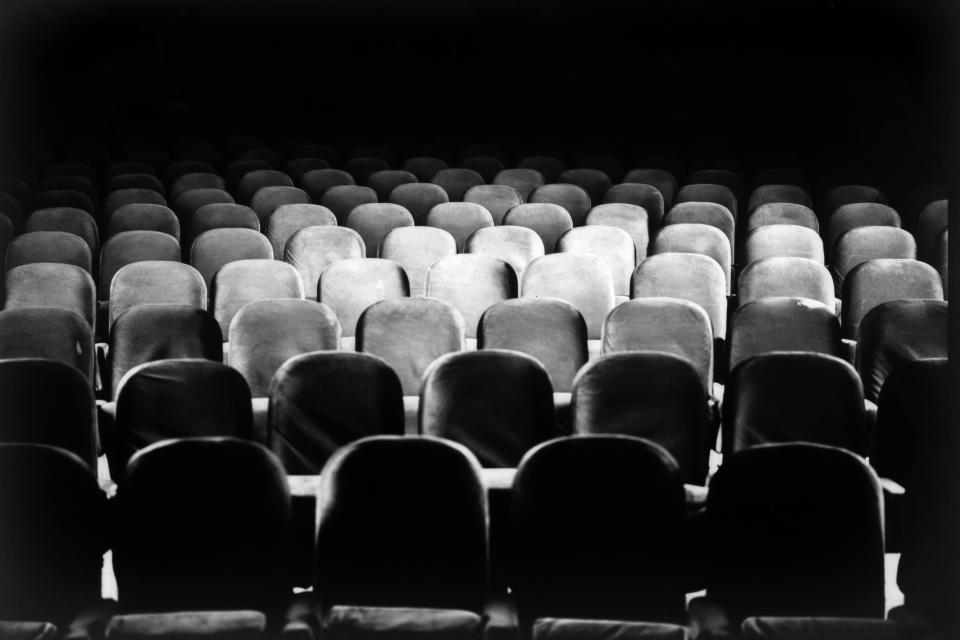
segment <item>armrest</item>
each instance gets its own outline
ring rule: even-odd
[[[63,636],[64,640],[98,640],[104,637],[108,623],[114,612],[116,605],[115,600],[100,600],[93,604],[78,615],[71,623]]]
[[[518,616],[514,604],[507,594],[503,594],[490,597],[485,605],[484,612],[487,621],[484,633],[484,640],[519,640],[520,636]]]

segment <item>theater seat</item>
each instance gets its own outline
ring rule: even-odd
[[[87,271],[74,265],[51,263],[31,263],[8,270],[5,277],[6,300],[3,309],[34,308],[56,308],[72,311],[84,319],[91,328],[95,328],[97,319],[96,288],[93,280]]]
[[[385,197],[380,200],[384,202],[389,202],[406,208],[412,216],[416,225],[423,225],[427,218],[428,212],[438,205],[449,202],[449,198],[443,188],[436,184],[422,183],[411,183],[398,185],[389,194],[389,198]]]
[[[334,606],[324,620],[321,633],[331,640],[479,640],[484,637],[485,620],[475,612],[462,610],[388,607]]]
[[[533,625],[532,636],[533,640],[688,640],[692,637],[691,630],[679,625],[650,622],[575,619],[563,618],[539,618]]]
[[[94,382],[94,340],[92,327],[85,319],[73,311],[57,308],[35,307],[18,307],[0,311],[0,360],[20,358],[41,358],[58,361],[71,366],[79,370],[92,386]]]
[[[418,226],[416,227],[399,227],[390,231],[380,243],[379,257],[395,262],[402,267],[408,278],[411,296],[425,296],[426,277],[431,266],[440,259],[455,255],[457,251],[457,240],[445,230],[433,227]]]
[[[741,629],[741,637],[745,640],[906,640],[915,636],[896,622],[864,618],[818,618],[814,617],[798,618],[755,617],[744,620]]]
[[[516,275],[507,263],[491,256],[479,254],[461,254],[442,258],[434,263],[426,274],[425,296],[446,301],[456,307],[463,317],[465,324],[468,349],[475,349],[478,328],[481,316],[492,305],[517,296],[518,284]]]
[[[364,257],[366,249],[362,238],[355,230],[332,225],[306,227],[294,233],[286,243],[283,260],[296,268],[303,280],[305,296],[315,300],[320,275],[325,268],[337,260],[346,259],[359,259]]]
[[[354,351],[359,318],[368,307],[378,301],[409,296],[409,284],[405,273],[400,266],[388,260],[373,258],[338,260],[327,266],[320,275],[317,293],[317,299],[331,309],[339,320],[341,328],[341,349]]]
[[[192,640],[259,640],[266,637],[267,618],[263,613],[255,611],[189,611],[187,612],[119,615],[111,617],[105,636],[111,640],[161,640],[165,639]]]
[[[523,226],[510,225],[506,223],[502,226],[479,229],[468,238],[463,251],[469,254],[484,254],[507,262],[513,269],[519,279],[529,263],[533,260],[544,255],[544,243],[537,231]]]

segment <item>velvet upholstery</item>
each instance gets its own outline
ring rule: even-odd
[[[622,229],[603,225],[589,225],[570,229],[557,241],[557,253],[589,254],[600,258],[607,266],[613,279],[614,295],[629,297],[631,278],[636,265],[637,248],[631,235]]]
[[[869,203],[886,204],[888,199],[883,192],[875,187],[869,185],[855,184],[844,184],[833,187],[823,194],[820,206],[817,210],[822,220],[829,220],[835,211],[842,206],[849,204]]]
[[[812,229],[794,224],[768,224],[756,228],[747,235],[745,242],[745,252],[744,263],[749,263],[772,257],[797,257],[815,260],[820,263],[824,263],[824,249],[823,242],[817,232]]]
[[[315,298],[320,275],[325,268],[334,262],[344,259],[361,259],[365,254],[366,248],[361,236],[352,229],[330,225],[307,227],[296,232],[288,239],[284,252],[284,260],[296,268],[302,277],[306,294]]]
[[[72,189],[43,189],[34,194],[32,205],[34,209],[55,208],[65,207],[82,209],[93,216],[96,211],[94,201],[90,196],[80,191]]]
[[[604,322],[602,352],[608,353],[627,351],[663,352],[678,355],[689,361],[696,369],[705,389],[710,393],[712,389],[714,361],[714,343],[710,320],[705,310],[693,302],[676,298],[650,297],[631,300],[618,305],[609,313]]]
[[[913,259],[917,257],[915,240],[909,232],[893,226],[861,226],[846,232],[836,240],[830,266],[838,289],[842,289],[842,281],[854,267],[868,260],[884,258],[901,259]]]
[[[505,225],[479,229],[467,239],[464,248],[464,252],[470,254],[483,254],[506,261],[513,269],[519,279],[528,264],[533,260],[544,255],[544,244],[540,234],[536,230],[522,226],[508,224],[505,217]]]
[[[158,231],[137,230],[121,232],[109,238],[103,245],[100,258],[98,295],[102,301],[108,299],[113,277],[123,267],[129,264],[142,261],[167,261],[180,262],[181,250],[179,243],[172,235]]]
[[[860,324],[865,315],[873,308],[885,302],[906,299],[922,299],[943,300],[943,289],[939,274],[932,267],[919,261],[904,259],[873,259],[860,264],[851,271],[844,280],[841,324],[844,338],[858,340]]]
[[[548,297],[561,299],[574,305],[584,317],[589,339],[600,339],[604,319],[615,304],[614,280],[604,261],[594,255],[570,253],[558,253],[533,260],[522,275],[520,291],[523,297]]]
[[[608,190],[612,185],[611,179],[606,173],[601,170],[592,168],[574,168],[563,171],[559,177],[559,182],[576,185],[583,189],[589,197],[592,203],[600,203]]]
[[[192,266],[170,261],[143,261],[129,264],[118,270],[111,283],[109,310],[109,323],[111,328],[116,318],[132,306],[148,303],[164,303],[190,305],[204,310],[207,306],[207,289],[202,277]]]
[[[727,187],[734,195],[738,199],[743,198],[743,180],[737,172],[727,168],[702,168],[692,172],[687,176],[686,185],[705,184],[721,185]]]
[[[390,231],[381,242],[379,257],[395,262],[402,267],[407,276],[411,296],[425,296],[426,275],[431,266],[440,259],[455,255],[457,251],[457,241],[450,233],[441,228],[421,226],[415,227],[399,227]]]
[[[545,183],[554,183],[559,179],[560,175],[566,168],[562,160],[553,156],[543,155],[533,155],[522,158],[516,165],[517,168],[534,170],[541,174],[544,179]]]
[[[128,204],[114,211],[107,221],[105,238],[108,238],[126,231],[146,230],[166,233],[172,236],[179,243],[181,236],[180,222],[175,213],[166,206],[149,204]]]
[[[89,273],[92,269],[92,260],[90,248],[81,236],[63,231],[35,231],[22,234],[14,238],[7,247],[6,258],[6,267],[7,271],[22,265],[36,263],[57,263],[74,265],[83,269]]]
[[[357,184],[365,184],[371,176],[377,172],[390,169],[389,163],[383,159],[378,157],[371,157],[355,155],[344,163],[343,169],[353,177]]]
[[[136,203],[153,204],[167,206],[167,201],[163,195],[151,189],[133,188],[126,188],[110,192],[105,199],[102,213],[104,217],[108,217],[119,208],[128,204]]]
[[[533,625],[532,636],[533,640],[689,640],[690,636],[689,630],[679,625],[664,623],[558,618],[540,618]]]
[[[51,263],[34,263],[23,265],[7,271],[5,278],[6,299],[3,309],[33,308],[33,307],[66,309],[80,315],[90,327],[94,327],[96,318],[96,290],[93,279],[88,272],[74,265]]]
[[[572,305],[561,300],[546,298],[518,298],[497,303],[489,307],[481,317],[477,336],[479,349],[493,349],[518,351],[534,357],[542,363],[548,372],[554,392],[569,393],[572,389],[573,380],[578,370],[587,362],[588,354],[586,325],[580,312]]]
[[[403,184],[414,183],[418,182],[417,177],[408,171],[400,170],[382,170],[371,174],[365,185],[375,190],[379,202],[388,202],[393,189]]]
[[[111,399],[116,399],[120,382],[129,370],[144,363],[175,358],[196,358],[219,362],[223,359],[223,336],[216,320],[200,306],[168,303],[141,303],[118,315],[110,333],[109,368],[102,374]]]
[[[731,260],[733,259],[735,243],[735,220],[729,209],[722,205],[711,202],[681,202],[673,206],[663,219],[663,228],[661,232],[665,231],[667,226],[685,223],[705,224],[717,228],[727,237],[731,250]]]
[[[91,325],[81,316],[73,311],[58,308],[36,307],[23,307],[0,310],[0,359],[23,358],[42,358],[58,361],[71,366],[80,371],[92,385],[94,381],[94,339]]]
[[[484,604],[487,576],[487,498],[480,480],[480,466],[463,446],[439,439],[381,436],[366,438],[340,448],[324,466],[319,493],[319,529],[317,537],[317,581],[315,592],[324,606],[347,605],[457,609],[479,612]],[[389,478],[390,482],[378,482],[375,478]]]
[[[667,253],[690,253],[708,256],[716,262],[722,269],[725,277],[726,294],[731,291],[731,283],[732,255],[730,242],[725,234],[719,229],[711,225],[700,223],[678,223],[665,225],[657,235],[651,250],[651,255]]]
[[[759,207],[770,204],[792,204],[799,205],[809,208],[813,206],[812,200],[809,194],[803,187],[790,184],[767,184],[756,187],[749,196],[747,204],[747,210],[752,217]]]
[[[398,376],[386,362],[370,354],[328,351],[307,353],[291,357],[277,370],[270,387],[269,439],[271,448],[290,474],[319,474],[327,460],[341,447],[366,436],[377,435],[404,435],[403,391]]]
[[[771,297],[753,301],[738,308],[733,314],[728,345],[728,370],[732,371],[742,362],[761,354],[777,351],[802,351],[837,356],[841,356],[840,325],[833,308],[807,298]]]
[[[724,207],[731,213],[735,220],[738,216],[738,210],[737,197],[729,187],[720,184],[700,183],[692,183],[681,187],[674,200],[673,206],[684,203],[701,202],[715,203]]]
[[[741,306],[757,300],[773,297],[803,297],[818,301],[829,307],[835,306],[835,289],[830,273],[822,263],[807,258],[789,257],[772,257],[749,263],[740,273],[738,281],[738,299]]]
[[[828,255],[833,255],[836,249],[836,244],[839,238],[850,230],[866,226],[887,226],[899,228],[901,224],[900,218],[896,211],[887,205],[875,203],[854,203],[844,205],[836,209],[828,219],[824,242]]]
[[[493,184],[508,186],[516,189],[524,202],[528,201],[530,195],[534,189],[545,184],[545,177],[537,170],[529,167],[525,168],[519,167],[506,169],[500,172],[494,177]]]
[[[448,163],[441,158],[429,156],[415,156],[405,160],[400,168],[411,173],[422,183],[429,182],[433,175],[442,169],[448,168]]]
[[[433,361],[447,353],[464,350],[465,330],[463,317],[455,307],[441,300],[430,298],[405,298],[401,297],[377,302],[371,305],[361,314],[357,323],[356,342],[357,351],[375,355],[384,360],[398,375],[405,396],[419,395],[423,374]]]
[[[632,298],[669,297],[685,299],[701,306],[707,313],[710,319],[714,337],[722,340],[726,334],[727,306],[725,278],[722,267],[710,257],[694,253],[666,253],[649,257],[637,266],[632,281]]]
[[[581,369],[574,381],[572,402],[573,428],[577,434],[623,434],[645,438],[663,447],[673,456],[680,468],[685,482],[702,485],[706,479],[712,431],[708,402],[708,391],[704,386],[702,377],[691,362],[680,356],[663,352],[619,352],[602,355]]]
[[[455,306],[464,318],[467,338],[476,338],[481,315],[491,306],[504,300],[517,297],[518,283],[516,274],[506,262],[497,258],[481,254],[459,254],[439,259],[430,267],[426,275],[425,296],[445,301]]]
[[[28,233],[38,231],[58,231],[71,233],[80,237],[86,242],[92,257],[98,256],[99,246],[99,232],[96,222],[90,214],[80,209],[70,208],[36,209],[26,220],[24,231]]]
[[[324,620],[322,627],[323,637],[332,640],[479,640],[484,637],[485,619],[473,612],[460,610],[386,607],[334,606]]]
[[[81,175],[65,174],[59,175],[48,175],[41,181],[38,187],[38,192],[56,192],[61,191],[81,193],[95,205],[99,200],[99,194],[93,178]],[[93,213],[90,209],[86,211]]]
[[[0,518],[6,525],[0,528],[0,545],[4,550],[0,563],[5,588],[0,591],[0,618],[7,620],[46,620],[65,630],[77,615],[99,602],[102,559],[107,543],[104,527],[107,515],[106,497],[98,486],[95,471],[70,452],[51,446],[23,444],[0,444]]]
[[[258,169],[244,174],[237,184],[236,192],[238,203],[251,205],[258,191],[263,188],[280,186],[293,187],[293,183],[289,176],[280,171],[268,169]]]
[[[260,221],[254,211],[246,206],[233,203],[212,203],[198,208],[191,219],[189,233],[186,239],[185,246],[192,246],[194,240],[207,231],[223,228],[241,228],[261,231]]]
[[[314,226],[336,226],[337,222],[334,214],[327,208],[320,205],[299,203],[301,204],[283,204],[276,208],[267,220],[265,228],[265,234],[270,241],[274,251],[274,259],[283,261],[285,254],[285,248],[288,241],[295,233],[303,229]]]
[[[272,214],[281,206],[296,204],[308,204],[312,201],[304,190],[291,186],[266,186],[257,190],[251,200],[250,206],[256,214],[260,221],[260,227],[265,229]]]
[[[448,168],[439,170],[431,179],[431,182],[442,187],[447,194],[451,202],[458,202],[463,200],[463,196],[467,191],[471,187],[484,184],[484,178],[477,172],[471,169],[459,168]]]
[[[209,289],[216,275],[223,267],[232,262],[242,260],[273,260],[273,249],[267,237],[252,229],[227,227],[212,229],[205,232],[195,239],[189,251],[190,264],[200,272]]]
[[[421,433],[459,442],[471,450],[484,467],[516,467],[528,449],[554,436],[554,407],[550,377],[543,365],[530,355],[504,350],[485,349],[481,351],[452,353],[437,359],[424,374],[420,397],[419,429]]]
[[[226,190],[226,183],[222,177],[212,172],[202,171],[192,171],[180,175],[172,182],[168,194],[170,201],[173,202],[184,192],[194,189],[211,189]]]
[[[215,203],[235,203],[234,199],[226,190],[211,188],[202,188],[198,189],[191,189],[182,193],[172,201],[172,208],[179,218],[182,229],[189,229],[192,218],[197,209],[205,205]]]
[[[506,226],[516,226],[525,227],[533,230],[540,236],[546,253],[553,253],[560,236],[574,226],[572,217],[562,206],[551,203],[536,203],[532,202],[517,206],[508,211],[503,220],[502,224]]]
[[[500,158],[489,155],[470,155],[462,159],[459,164],[459,168],[469,169],[481,175],[485,183],[491,182],[499,172],[505,169],[504,163]]]
[[[819,222],[813,210],[808,205],[780,202],[772,202],[760,205],[751,211],[746,221],[745,230],[748,234],[752,231],[762,226],[778,224],[786,224],[802,226],[819,233]]]
[[[881,492],[877,477],[862,458],[842,449],[803,443],[758,446],[726,456],[722,467],[713,478],[707,499],[706,528],[708,597],[722,606],[734,625],[747,616],[832,616],[882,618],[884,614],[884,544]]]
[[[94,471],[97,467],[98,443],[95,400],[90,378],[75,366],[64,362],[40,357],[16,358],[0,360],[0,408],[4,416],[0,431],[0,440],[5,443],[28,443],[55,446],[68,451],[79,458]]]
[[[482,228],[493,227],[495,223],[491,213],[482,205],[466,202],[449,202],[436,205],[429,212],[425,222],[427,226],[444,229],[456,239],[458,250],[462,251],[467,238],[474,232]]]
[[[526,454],[513,481],[512,516],[515,538],[513,588],[521,629],[528,629],[537,619],[547,616],[611,620],[640,620],[652,622],[680,622],[684,615],[684,590],[678,577],[684,560],[679,542],[684,502],[681,474],[669,453],[651,442],[627,436],[605,435],[552,440]]]
[[[322,158],[308,157],[296,157],[288,160],[284,165],[284,172],[292,178],[295,183],[300,183],[303,175],[309,171],[320,169],[327,169],[331,168],[330,163],[326,160]]]
[[[507,185],[486,184],[473,186],[466,192],[463,199],[465,203],[472,203],[484,207],[491,215],[495,225],[502,224],[505,214],[513,207],[523,203],[523,198],[515,188]]]
[[[225,165],[222,169],[221,174],[225,177],[227,184],[227,189],[232,193],[236,193],[239,188],[239,184],[245,175],[258,171],[271,171],[273,165],[267,160],[260,158],[240,158],[238,157]],[[260,185],[258,180],[252,180],[248,190],[249,194],[252,195]],[[272,175],[266,173],[265,177],[268,183]],[[249,199],[245,201],[241,201],[242,204],[249,204]]]
[[[231,340],[229,332],[233,317],[247,304],[258,300],[287,298],[304,299],[304,286],[300,275],[295,268],[286,263],[267,258],[265,259],[235,260],[224,265],[214,276],[211,288],[211,307],[213,315],[219,324],[225,340]]]
[[[338,169],[314,169],[303,174],[297,184],[307,192],[310,197],[312,202],[319,202],[326,191],[332,187],[341,186],[356,186],[355,181],[349,173]]]
[[[260,445],[231,438],[192,438],[158,443],[137,453],[130,461],[117,494],[118,527],[113,548],[115,575],[123,600],[119,605],[121,612],[138,613],[251,609],[267,614],[267,619],[279,615],[291,596],[293,563],[290,554],[293,525],[291,503],[286,478],[277,459]]]
[[[365,244],[367,257],[373,258],[377,256],[380,242],[389,231],[397,227],[414,226],[414,221],[411,213],[401,206],[389,203],[370,203],[356,206],[349,214],[344,225],[358,232],[363,239]]]
[[[7,640],[53,640],[58,636],[59,632],[56,626],[48,622],[0,621],[0,635]]]
[[[373,258],[339,260],[328,265],[320,275],[317,299],[333,310],[340,322],[343,337],[354,337],[359,317],[367,307],[380,300],[405,297],[409,296],[409,286],[406,275],[400,266],[388,260]]]
[[[267,625],[266,616],[260,611],[189,611],[169,613],[133,614],[113,616],[110,621],[104,637],[109,640],[259,640],[264,637]]]
[[[672,206],[679,187],[677,179],[669,172],[663,169],[651,168],[640,168],[629,171],[623,179],[623,183],[635,183],[649,185],[657,189],[662,195],[664,206],[664,211],[668,210]]]
[[[449,202],[449,197],[441,186],[427,182],[400,184],[392,190],[388,196],[380,200],[384,202],[388,202],[404,207],[409,211],[417,225],[424,225],[430,210],[440,204]]]
[[[598,225],[618,228],[628,233],[634,243],[635,251],[635,261],[639,262],[646,257],[650,240],[651,221],[648,216],[647,210],[638,205],[622,203],[609,203],[595,206],[591,209],[586,218],[585,225],[590,226]]]
[[[531,193],[528,202],[545,204],[546,203],[558,205],[564,209],[570,216],[573,226],[579,226],[583,225],[587,214],[592,206],[590,195],[581,187],[573,184],[559,183],[552,183],[538,187]],[[545,245],[548,244],[545,239]]]
[[[864,384],[867,399],[875,403],[881,395],[886,378],[899,368],[915,361],[948,357],[948,341],[949,315],[947,302],[934,300],[896,300],[877,305],[866,314],[861,321],[856,353],[857,367]]]
[[[865,618],[831,617],[753,617],[743,621],[740,637],[744,640],[906,640],[911,636],[896,622]]]

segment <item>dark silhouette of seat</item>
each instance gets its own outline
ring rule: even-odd
[[[175,213],[167,207],[161,205],[143,204],[128,204],[114,211],[107,221],[105,239],[123,232],[129,231],[146,230],[166,233],[170,235],[179,243],[181,236],[180,222]]]
[[[14,307],[0,311],[0,359],[29,358],[41,358],[58,361],[74,367],[84,375],[92,386],[94,380],[94,338],[92,328],[88,321],[74,311],[59,308],[39,307]]]
[[[22,265],[37,263],[57,263],[73,265],[92,273],[92,258],[90,248],[81,236],[63,231],[35,231],[22,234],[14,238],[7,247],[6,258],[6,267],[8,271]]]
[[[451,202],[457,202],[462,201],[465,194],[471,187],[484,184],[484,179],[481,174],[471,169],[461,168],[446,168],[436,172],[431,179],[431,182],[442,187],[447,194]]]
[[[344,171],[337,169],[317,169],[308,171],[301,176],[298,185],[308,193],[312,202],[318,202],[324,204],[321,200],[327,190],[333,187],[340,186],[355,186],[356,184],[351,175]]]
[[[24,229],[25,232],[48,231],[65,232],[74,234],[83,239],[89,248],[91,257],[97,257],[99,250],[99,232],[96,222],[91,215],[81,209],[65,208],[37,209],[27,218]]]

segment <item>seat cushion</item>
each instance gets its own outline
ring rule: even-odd
[[[686,640],[690,637],[687,628],[671,624],[598,620],[563,619],[555,618],[540,618],[534,622],[532,640]]]
[[[332,608],[324,621],[322,637],[326,640],[478,640],[482,637],[483,619],[475,613],[461,610],[337,606]]]
[[[198,611],[170,613],[126,615],[112,617],[106,632],[106,639],[111,640],[150,640],[156,638],[168,640],[255,640],[263,637],[266,627],[266,617],[263,613],[252,611]]]

